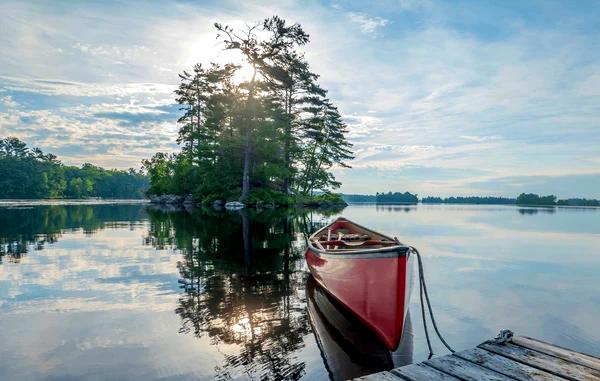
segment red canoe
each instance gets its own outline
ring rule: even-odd
[[[335,222],[319,230],[310,237],[305,257],[309,268],[313,276],[327,292],[350,310],[363,322],[378,335],[389,350],[393,351],[398,347],[402,334],[410,296],[412,281],[412,262],[413,256],[409,247],[400,243],[397,239],[375,232],[343,218],[338,218]]]

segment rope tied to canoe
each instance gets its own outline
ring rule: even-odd
[[[431,359],[434,355],[429,334],[426,315],[425,304],[427,305],[427,308],[431,322],[437,336],[442,343],[451,353],[455,353],[455,351],[446,341],[441,334],[437,326],[428,293],[425,279],[423,263],[419,251],[411,245],[409,248],[417,257],[419,276],[419,286],[421,310],[422,317],[425,335],[429,352],[429,359]]]

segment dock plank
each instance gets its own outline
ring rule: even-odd
[[[502,345],[487,342],[479,345],[479,347],[488,351],[511,359],[548,372],[565,378],[574,381],[578,381],[582,380],[589,381],[600,381],[600,371],[578,364],[573,363],[550,355],[509,343]]]
[[[536,339],[520,336],[509,337],[510,331],[502,331],[498,337],[504,339],[500,343],[498,338],[484,342],[475,348],[465,350],[448,355],[434,358],[426,361],[355,379],[357,381],[425,381],[429,380],[446,381],[600,381],[600,358],[553,345]]]
[[[521,380],[546,381],[564,381],[565,378],[555,375],[505,357],[497,355],[480,348],[471,349],[455,353],[456,356],[486,368],[493,370],[506,376]]]
[[[385,371],[381,372],[363,376],[354,380],[355,381],[405,381],[405,380],[389,372]]]
[[[428,381],[432,380],[445,381],[459,381],[459,379],[448,374],[441,372],[436,369],[430,367],[423,364],[414,364],[394,369],[390,371],[390,372],[399,376],[403,379],[413,381]]]
[[[594,369],[600,371],[600,358],[586,354],[577,352],[557,346],[532,338],[521,336],[516,336],[511,339],[513,343],[523,347],[558,357],[571,362],[589,367]]]
[[[505,376],[493,370],[488,369],[453,355],[434,358],[423,363],[445,373],[452,375],[464,381],[514,381],[509,377]]]

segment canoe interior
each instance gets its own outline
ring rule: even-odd
[[[322,250],[333,252],[341,250],[345,252],[350,251],[361,251],[367,249],[376,249],[397,246],[401,245],[398,241],[392,238],[370,230],[345,219],[341,218],[315,233],[310,239],[315,246]]]

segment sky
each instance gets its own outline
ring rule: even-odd
[[[327,2],[282,0],[269,2],[199,1],[158,2],[96,1],[0,1],[0,137],[15,136],[58,156],[66,164],[81,165],[84,161],[111,168],[139,168],[142,160],[159,151],[176,152],[178,108],[172,92],[179,82],[177,74],[197,63],[236,61],[215,42],[214,21],[237,26],[258,22],[275,14],[303,26],[312,39],[304,49],[307,60],[347,122],[356,157],[350,164],[353,168],[334,170],[344,193],[374,193],[380,191],[409,191],[423,196],[478,195],[515,196],[522,192],[554,194],[560,197],[600,197],[600,3],[596,1],[463,1],[416,0]]]

